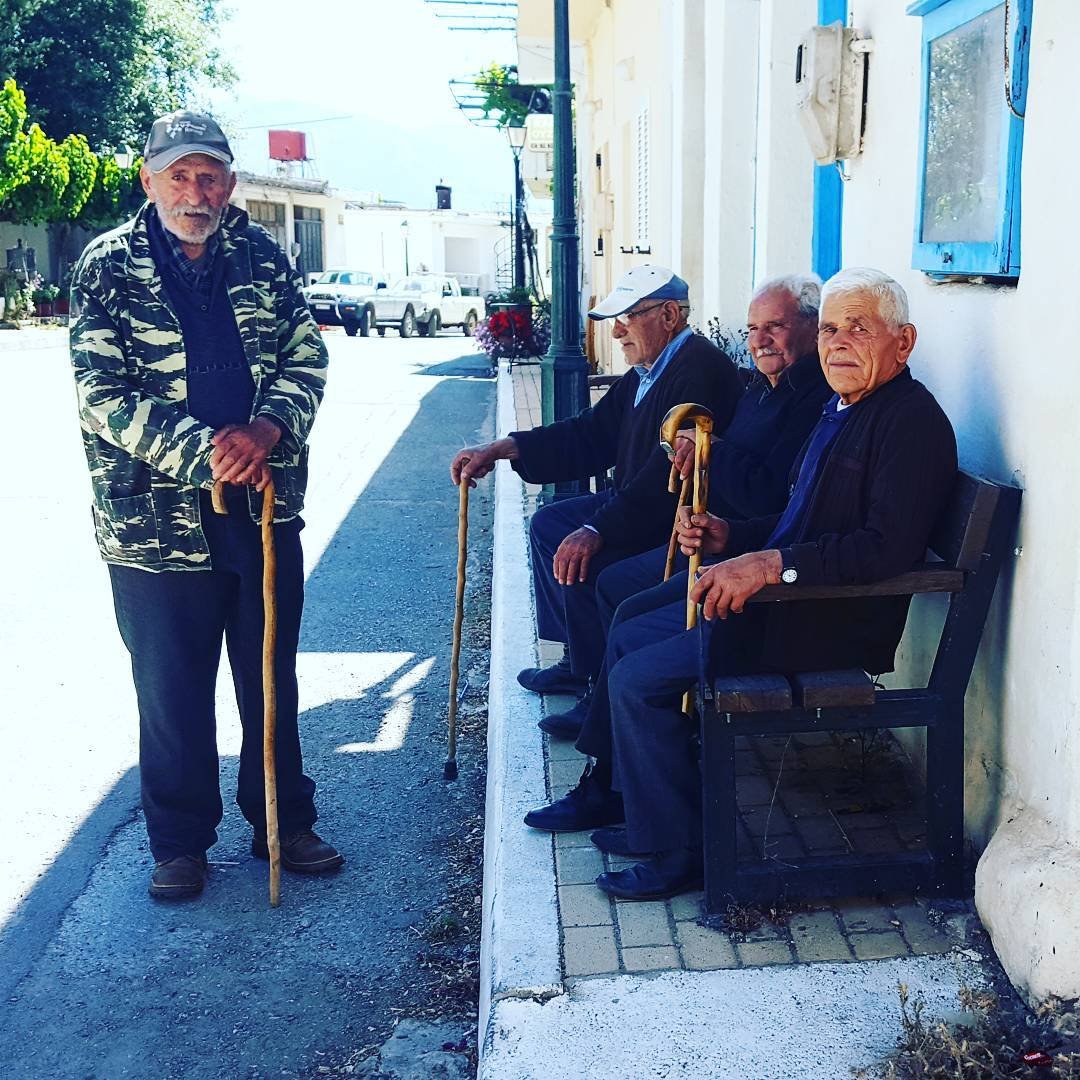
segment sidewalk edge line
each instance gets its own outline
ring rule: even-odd
[[[495,473],[488,740],[479,1016],[480,1075],[484,1074],[484,1055],[492,1037],[495,1007],[500,1000],[525,997],[546,999],[565,993],[561,972],[559,929],[551,837],[526,828],[521,821],[526,810],[547,802],[542,735],[535,724],[542,716],[540,699],[518,686],[515,673],[537,655],[523,507],[523,484],[506,462],[500,462]],[[498,380],[497,433],[516,428],[511,374],[502,371]]]

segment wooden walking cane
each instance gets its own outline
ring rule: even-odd
[[[262,587],[264,610],[264,624],[262,658],[262,679],[264,708],[263,743],[264,792],[268,851],[270,863],[269,895],[271,907],[279,907],[281,867],[277,796],[275,746],[276,740],[276,694],[275,661],[277,626],[276,581],[276,555],[273,530],[275,496],[274,481],[270,478],[262,494],[261,533],[263,561]],[[221,482],[215,482],[212,491],[212,503],[216,513],[227,514]]]
[[[695,442],[693,484],[693,515],[701,515],[707,512],[709,467],[713,421],[711,413],[695,416]],[[688,630],[696,628],[698,620],[698,607],[691,597],[702,559],[700,547],[690,556],[687,592],[686,626]],[[691,714],[691,691],[687,690],[683,698],[682,707],[684,713]]]
[[[691,403],[671,407],[660,426],[660,446],[668,454],[675,455],[675,445],[679,430],[685,422],[697,416],[708,416],[710,420],[712,415],[706,407]],[[677,539],[679,516],[679,509],[686,504],[692,475],[682,480],[675,509],[675,515],[669,542],[663,581],[669,580],[673,572],[677,550]],[[674,494],[679,476],[678,468],[672,463],[668,483],[668,492]]]
[[[457,577],[449,694],[448,729],[448,756],[444,766],[444,780],[457,780],[458,772],[456,757],[456,734],[457,694],[462,625],[463,621],[467,552],[469,485],[467,478],[459,476],[458,548]]]

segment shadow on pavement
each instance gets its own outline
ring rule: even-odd
[[[314,703],[301,716],[306,768],[318,784],[319,828],[347,854],[343,872],[325,879],[284,874],[281,909],[267,907],[267,865],[250,857],[250,830],[234,805],[237,759],[222,758],[222,793],[227,806],[205,895],[193,902],[152,903],[144,893],[151,860],[139,810],[137,770],[130,770],[91,813],[0,933],[0,1041],[9,1047],[5,1078],[153,1077],[157,1080],[307,1074],[379,1039],[414,1000],[417,957],[427,946],[420,930],[446,890],[448,837],[463,818],[482,812],[483,763],[474,741],[460,745],[461,778],[452,785],[441,780],[456,560],[457,490],[448,482],[447,463],[461,444],[491,437],[493,385],[468,377],[440,382],[422,399],[417,415],[344,519],[309,578],[299,658],[303,699]],[[492,512],[489,484],[473,492],[469,573],[479,583],[488,557]],[[424,370],[447,375],[447,368],[487,366],[479,355]],[[487,613],[466,611],[466,627]]]

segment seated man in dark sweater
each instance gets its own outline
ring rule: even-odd
[[[596,475],[614,466],[614,489],[555,502],[534,514],[531,525],[531,550],[539,636],[568,646],[564,660],[552,669],[526,668],[518,677],[523,686],[536,692],[582,692],[598,673],[603,659],[603,638],[595,598],[595,578],[605,566],[663,543],[670,532],[674,501],[667,495],[660,511],[636,522],[635,536],[628,542],[623,537],[625,519],[624,493],[657,450],[659,425],[670,407],[692,400],[712,410],[717,431],[725,430],[743,389],[732,360],[687,325],[688,285],[669,269],[645,264],[626,273],[608,297],[588,314],[593,319],[613,319],[612,333],[631,371],[617,382],[598,403],[572,418],[460,451],[450,464],[453,482],[471,484],[491,471],[499,459],[508,459],[526,482],[549,483]]]
[[[792,493],[784,512],[741,522],[685,512],[679,538],[684,551],[725,558],[704,569],[690,597],[703,605],[709,663],[713,676],[859,667],[875,675],[892,670],[909,603],[908,596],[748,605],[748,600],[766,584],[862,584],[899,574],[923,557],[931,529],[943,509],[957,472],[956,447],[951,424],[929,391],[911,377],[906,365],[916,339],[903,287],[877,270],[841,271],[823,287],[818,351],[826,378],[835,392],[795,466]],[[561,805],[565,813],[559,831],[604,826],[592,837],[601,849],[627,855],[650,853],[654,856],[625,870],[600,875],[596,884],[608,894],[631,900],[659,899],[701,886],[702,875],[700,778],[693,746],[694,724],[681,710],[681,695],[700,678],[702,662],[698,632],[685,630],[686,573],[623,603],[614,617],[605,658],[611,721],[610,741]]]
[[[747,314],[748,346],[756,368],[726,432],[713,438],[710,471],[709,510],[719,516],[738,521],[780,511],[787,501],[790,468],[831,394],[816,354],[820,282],[816,275],[791,275],[767,281],[752,295]],[[667,544],[613,564],[599,574],[596,587],[600,622],[605,637],[619,602],[662,582],[668,549]],[[629,547],[639,523],[672,514],[671,496],[667,492],[669,460],[658,444],[651,459],[626,492],[619,533]],[[610,727],[603,676],[597,680],[598,692],[586,694],[569,712],[548,714],[538,723],[543,731],[560,738],[582,738],[578,748],[589,754],[598,737],[583,730],[583,724],[600,731],[600,745],[606,744]],[[688,440],[679,442],[679,463],[687,476],[692,466],[692,428]],[[686,569],[685,557],[680,558],[676,567]]]

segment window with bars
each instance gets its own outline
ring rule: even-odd
[[[635,128],[635,189],[636,193],[635,210],[635,249],[646,249],[650,248],[650,151],[649,110],[647,106],[638,113]]]

